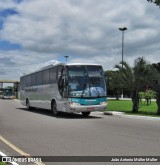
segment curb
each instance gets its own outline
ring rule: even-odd
[[[117,115],[118,116],[125,115],[125,113],[121,112],[111,111],[113,112],[109,111],[105,111],[104,114],[105,115]]]
[[[112,111],[106,111],[105,110],[104,115],[110,115],[119,116],[127,118],[142,119],[156,121],[160,121],[160,118],[158,117],[143,116],[133,115],[127,115],[123,112],[118,112],[114,111],[110,112]]]

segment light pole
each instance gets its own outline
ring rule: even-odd
[[[128,29],[125,27],[121,28],[118,29],[121,31],[122,31],[122,70],[123,68],[123,61],[124,47],[124,31]]]
[[[67,58],[70,56],[64,56],[66,59],[66,64],[67,62]]]
[[[123,61],[124,57],[123,58],[124,50],[124,31],[126,31],[128,29],[125,27],[121,28],[118,29],[121,31],[122,31],[122,70],[123,68],[123,63],[124,59]],[[122,92],[121,97],[123,100],[123,89],[122,87]]]

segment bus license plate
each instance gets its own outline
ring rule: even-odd
[[[86,109],[90,111],[94,110],[94,108],[92,107],[89,108]]]

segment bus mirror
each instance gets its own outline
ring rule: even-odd
[[[65,81],[65,85],[67,88],[68,84],[68,79],[66,77]]]
[[[58,78],[59,80],[62,76],[62,74],[58,74]]]

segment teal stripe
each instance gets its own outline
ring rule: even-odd
[[[107,98],[88,98],[90,99],[84,98],[69,98],[69,101],[72,102],[78,103],[82,105],[98,105],[102,102],[106,102],[107,100]]]

